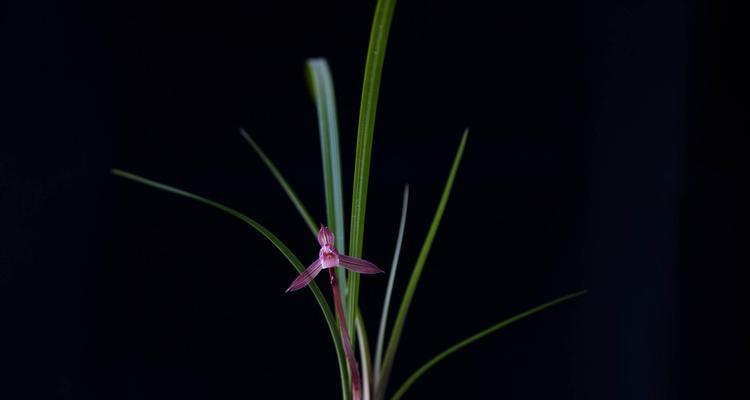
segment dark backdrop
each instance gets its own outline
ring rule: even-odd
[[[744,151],[738,140],[747,127],[747,64],[741,61],[747,30],[741,12],[715,1],[419,2],[402,0],[397,7],[385,67],[374,147],[364,255],[385,268],[391,261],[403,183],[411,184],[412,196],[396,300],[421,245],[462,130],[469,125],[472,133],[452,197],[408,319],[393,378],[396,385],[436,351],[496,321],[568,292],[587,287],[589,295],[519,323],[444,361],[414,386],[409,398],[598,399],[747,398],[731,389],[740,377],[733,365],[746,345],[739,327],[742,287],[738,272],[746,233],[739,169]],[[309,293],[283,294],[295,273],[274,248],[249,227],[215,210],[111,176],[108,169],[119,167],[199,193],[243,210],[278,234],[306,262],[316,257],[318,247],[272,177],[236,132],[240,126],[249,130],[277,163],[316,217],[324,216],[316,116],[304,84],[304,58],[326,55],[335,74],[347,194],[350,188],[361,78],[374,1],[259,2],[9,1],[0,7],[0,337],[0,397],[7,399],[207,399],[339,397],[336,361],[323,319]],[[363,278],[363,308],[373,339],[386,277]]]

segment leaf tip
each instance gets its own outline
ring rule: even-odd
[[[129,174],[125,171],[117,168],[112,168],[111,170],[110,168],[110,173],[116,176],[125,177]]]
[[[252,139],[247,131],[243,128],[239,128],[239,132],[242,137],[247,141],[251,143],[254,143],[253,139]]]

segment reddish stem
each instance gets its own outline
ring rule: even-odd
[[[328,268],[331,286],[332,286],[336,313],[338,318],[338,322],[343,343],[345,353],[349,366],[351,376],[353,400],[361,400],[361,379],[358,364],[354,355],[351,342],[346,323],[338,286],[336,278],[332,268]]]

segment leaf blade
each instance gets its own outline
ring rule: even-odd
[[[411,375],[407,379],[395,393],[391,400],[399,400],[404,394],[416,381],[420,377],[436,364],[457,351],[513,323],[556,305],[586,294],[588,290],[582,290],[558,298],[515,315],[485,329],[453,345],[437,355],[424,364]]]
[[[372,364],[369,346],[369,342],[360,308],[357,311],[356,325],[357,333],[359,340],[357,341],[360,354],[362,374],[363,400],[371,400],[371,385],[372,383],[370,377],[372,376],[371,369]]]
[[[222,204],[195,194],[119,169],[111,169],[112,174],[154,188],[191,199],[225,212],[234,217],[239,219],[252,227],[272,243],[292,265],[299,273],[303,272],[305,267],[288,247],[275,235],[259,223],[238,211]],[[336,319],[328,303],[317,284],[313,281],[309,285],[311,291],[322,311],[333,340],[338,359],[342,389],[348,388],[347,365]],[[346,400],[346,390],[343,390],[344,398]]]
[[[409,195],[409,186],[405,184],[402,201],[402,207],[397,239],[388,280],[385,297],[383,304],[378,332],[374,365],[373,372],[375,375],[374,381],[377,382],[379,375],[382,362],[382,353],[386,328],[387,328],[387,321],[394,282],[397,270],[404,233],[407,214]]]
[[[296,193],[279,170],[262,149],[244,129],[240,128],[240,133],[270,171],[279,184],[292,202],[298,212],[314,235],[317,235],[318,227],[311,215]]]
[[[316,106],[320,139],[324,184],[324,191],[326,203],[327,224],[333,231],[335,235],[335,246],[343,252],[346,248],[346,242],[343,197],[343,191],[338,127],[334,86],[329,66],[325,58],[311,58],[305,62],[309,88]],[[347,272],[342,269],[335,269],[341,295],[345,302],[348,297],[347,282]],[[348,332],[354,333],[353,319],[347,319]]]
[[[468,134],[468,127],[463,134],[457,151],[446,183],[443,190],[437,209],[419,255],[400,305],[394,324],[383,361],[374,397],[379,400],[384,398],[393,363],[405,322],[406,317],[424,266],[447,204],[456,174],[463,154]]]
[[[357,134],[350,228],[349,256],[361,258],[363,241],[366,205],[374,127],[383,66],[389,33],[396,0],[378,0],[371,29],[364,75]],[[347,316],[350,320],[354,319],[358,302],[359,290],[359,275],[350,273],[349,290],[349,301],[347,305]]]

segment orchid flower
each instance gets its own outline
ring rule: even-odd
[[[371,262],[361,259],[340,254],[334,246],[334,235],[328,227],[321,225],[317,238],[321,248],[319,252],[319,257],[296,278],[285,292],[296,291],[308,285],[323,269],[327,269],[335,267],[342,267],[358,273],[369,274],[381,273],[385,272]]]

